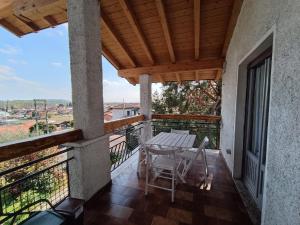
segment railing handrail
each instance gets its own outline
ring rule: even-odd
[[[0,162],[20,157],[27,155],[53,147],[59,145],[69,142],[79,141],[83,139],[83,135],[81,130],[76,129],[74,130],[68,130],[60,132],[56,132],[54,133],[41,136],[27,139],[3,144],[0,145]]]
[[[187,114],[152,114],[152,119],[164,119],[181,120],[197,120],[213,122],[218,122],[221,120],[221,116],[209,115],[205,115]]]
[[[138,116],[127,117],[123,119],[120,119],[107,122],[104,123],[104,129],[106,134],[107,134],[111,133],[116,130],[127,125],[130,125],[137,122],[143,121],[145,120],[145,116],[143,115],[136,115]]]

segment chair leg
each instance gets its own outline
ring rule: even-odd
[[[145,192],[146,197],[148,194],[148,189],[149,175],[149,163],[147,163],[146,166],[146,177]]]
[[[172,200],[172,204],[174,202],[175,192],[175,171],[173,168],[172,175],[172,198],[171,196]]]

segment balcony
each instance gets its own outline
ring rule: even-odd
[[[112,176],[112,181],[87,201],[84,208],[85,214],[84,224],[88,225],[105,224],[239,224],[252,224],[221,154],[218,149],[219,139],[219,117],[213,116],[187,115],[153,115],[151,123],[154,136],[161,132],[169,132],[171,128],[184,129],[189,129],[191,133],[197,136],[195,143],[196,147],[204,136],[210,137],[210,149],[207,154],[209,174],[209,181],[207,187],[203,187],[203,162],[199,158],[193,165],[187,176],[187,184],[179,183],[176,188],[175,204],[170,202],[170,193],[160,190],[152,190],[149,196],[145,197],[144,193],[145,177],[137,177],[138,147],[138,140],[143,128],[143,115],[111,122],[105,124],[106,131],[111,138],[109,148]],[[1,161],[11,159],[1,163],[14,162],[20,162],[14,158],[22,156],[25,160],[25,164],[12,167],[1,172],[0,198],[1,202],[1,222],[8,225],[12,215],[18,215],[16,221],[21,222],[30,216],[32,212],[41,211],[50,207],[43,202],[30,208],[21,213],[21,208],[37,200],[47,199],[54,206],[58,205],[68,197],[72,195],[70,189],[74,186],[70,166],[77,160],[74,147],[64,147],[63,143],[73,141],[80,141],[82,137],[80,130],[67,132],[8,145],[1,146],[1,150],[7,153],[2,156]],[[37,156],[41,151],[45,153],[41,157]],[[142,171],[146,170],[143,165]]]

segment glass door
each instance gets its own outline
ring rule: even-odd
[[[245,110],[244,145],[243,181],[259,208],[261,208],[262,200],[264,175],[265,171],[265,166],[266,150],[268,119],[270,86],[271,64],[271,51],[269,50],[255,60],[248,66],[247,87],[247,93]]]

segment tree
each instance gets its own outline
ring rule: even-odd
[[[194,81],[192,82],[185,82],[181,84],[176,83],[172,82],[165,84],[162,88],[162,93],[160,94],[156,91],[153,96],[153,109],[155,113],[165,114],[166,113],[178,113],[183,114],[187,113],[204,114],[211,114],[218,115],[220,114],[221,92],[221,81],[200,81],[198,82]]]

